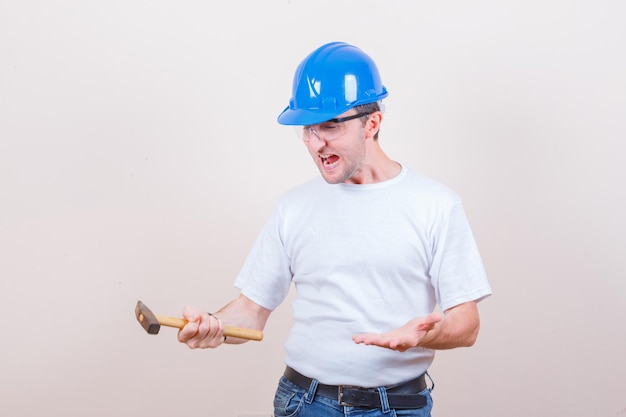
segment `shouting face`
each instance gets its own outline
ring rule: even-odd
[[[366,160],[366,132],[362,120],[358,118],[338,123],[332,121],[304,127],[307,137],[305,144],[324,179],[330,184],[359,182],[358,175]]]

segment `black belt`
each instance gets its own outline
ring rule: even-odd
[[[377,388],[369,388],[345,385],[327,385],[318,383],[316,394],[329,398],[336,399],[340,405],[376,408],[381,408],[380,394]],[[419,377],[404,383],[385,387],[390,408],[403,409],[412,409],[424,407],[427,403],[427,397],[419,393],[427,388],[425,373]],[[308,390],[313,380],[301,374],[290,367],[287,367],[284,373],[285,378],[301,388]]]

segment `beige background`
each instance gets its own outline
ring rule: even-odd
[[[214,310],[236,295],[231,283],[277,196],[318,173],[291,129],[274,121],[289,99],[293,70],[304,55],[326,41],[341,40],[357,44],[376,59],[390,93],[380,141],[392,157],[453,187],[463,198],[496,295],[481,304],[482,334],[474,348],[440,352],[433,367],[435,416],[490,416],[613,417],[626,415],[625,226],[626,3],[619,1],[284,1],[3,1],[0,9],[0,415],[10,417],[236,416],[246,413],[271,413],[274,385],[282,370],[282,346],[290,321],[290,303],[283,304],[270,319],[263,342],[209,351],[192,351],[177,343],[174,329],[163,329],[157,337],[144,334],[132,315],[138,298],[159,314],[178,315],[187,303]]]

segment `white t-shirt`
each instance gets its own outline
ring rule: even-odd
[[[256,241],[235,282],[242,293],[261,306],[273,311],[285,298],[292,282],[297,286],[293,308],[293,326],[285,345],[287,365],[324,384],[370,386],[388,385],[415,378],[427,370],[434,357],[434,350],[419,348],[398,352],[378,347],[355,344],[350,337],[356,333],[388,331],[403,325],[411,318],[425,316],[433,311],[437,303],[444,310],[465,302],[482,299],[491,293],[479,253],[459,197],[447,187],[404,167],[399,175],[390,180],[373,184],[328,184],[320,177],[288,192],[281,198]]]

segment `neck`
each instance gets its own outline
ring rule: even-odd
[[[355,175],[345,182],[347,183],[360,184],[371,184],[386,181],[398,175],[401,171],[402,167],[398,162],[394,161],[388,157],[379,145],[377,141],[373,141],[372,145],[367,151],[367,156],[364,164]]]

